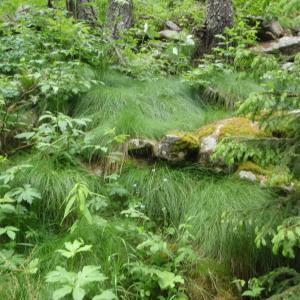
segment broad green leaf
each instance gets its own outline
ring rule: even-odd
[[[79,286],[83,286],[89,283],[94,282],[102,282],[106,280],[107,279],[100,271],[100,267],[94,266],[84,266],[82,270],[83,271],[78,272],[77,277],[77,282],[81,285]]]
[[[86,293],[84,289],[78,286],[77,286],[73,289],[72,296],[73,294],[73,299],[76,300],[82,300],[84,297]]]
[[[78,253],[83,252],[90,251],[92,247],[92,245],[84,245],[84,244],[83,240],[74,240],[74,242],[66,242],[65,245],[66,250],[64,249],[60,249],[55,251],[67,258],[75,257],[74,256]]]
[[[58,266],[57,266],[55,271],[53,271],[49,272],[46,276],[46,282],[53,283],[57,283],[68,284],[73,285],[76,279],[77,274],[73,272],[68,272],[65,268]]]
[[[13,231],[8,230],[7,233],[8,237],[12,240],[14,240],[16,236],[16,233]]]
[[[158,277],[158,282],[161,289],[174,288],[176,283],[180,283],[182,284],[184,283],[184,279],[182,277],[171,272],[165,271],[161,271],[157,270],[155,273]]]
[[[37,258],[35,259],[34,259],[28,264],[27,268],[27,272],[30,274],[36,274],[38,270],[39,259]]]
[[[30,186],[31,185],[25,184],[23,187],[17,188],[9,192],[9,196],[16,199],[18,203],[25,202],[32,204],[33,200],[37,199],[41,199],[41,194],[35,189]]]
[[[67,295],[72,293],[72,287],[68,286],[63,286],[63,287],[54,291],[52,298],[54,300],[58,300],[63,298]]]
[[[23,133],[17,134],[15,137],[19,139],[24,139],[28,140],[32,138],[35,134],[35,132],[25,132]]]
[[[63,220],[69,215],[73,208],[73,206],[76,200],[75,196],[71,197],[66,200],[68,201],[64,212]]]
[[[101,294],[96,296],[91,299],[93,300],[117,300],[117,298],[115,294],[111,291],[109,290],[107,290],[101,293]]]

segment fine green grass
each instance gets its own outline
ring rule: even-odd
[[[253,79],[249,77],[245,77],[245,74],[236,72],[228,71],[221,72],[217,72],[212,74],[208,79],[210,84],[202,90],[202,97],[209,103],[216,105],[220,105],[224,106],[228,108],[234,108],[238,102],[240,102],[248,98],[251,93],[260,91],[262,89],[260,85]]]
[[[140,240],[137,236],[136,227],[132,226],[130,222],[119,219],[110,221],[102,226],[90,225],[82,221],[73,233],[62,233],[58,235],[46,234],[40,238],[40,240],[30,254],[30,259],[39,258],[39,267],[37,275],[30,275],[22,273],[18,276],[13,273],[5,277],[5,280],[0,283],[0,299],[17,299],[21,300],[36,299],[52,299],[52,295],[57,286],[45,283],[45,275],[51,271],[55,270],[56,266],[61,266],[70,271],[77,272],[81,270],[83,266],[90,265],[100,266],[103,274],[108,277],[102,287],[112,289],[116,295],[122,294],[122,299],[127,299],[126,282],[126,278],[121,274],[124,274],[124,265],[137,259],[135,256],[135,249]],[[92,251],[77,254],[75,258],[67,259],[57,252],[58,249],[64,249],[64,242],[72,242],[76,239],[83,239],[86,245],[92,245]],[[97,294],[99,285],[97,285],[92,293]]]
[[[110,128],[115,128],[117,134],[127,134],[131,136],[139,136],[151,138],[157,138],[171,130],[192,130],[212,120],[217,120],[229,114],[223,110],[209,109],[204,107],[204,102],[200,100],[195,100],[189,87],[184,84],[177,78],[161,79],[156,81],[142,82],[128,78],[127,76],[116,73],[105,75],[103,79],[104,84],[96,87],[78,101],[74,109],[74,114],[78,117],[89,117],[92,121],[90,128],[92,133],[97,141],[102,138],[104,130]]]
[[[268,270],[274,264],[276,259],[271,255],[270,250],[258,250],[255,245],[255,226],[270,221],[270,217],[273,213],[272,219],[275,224],[280,218],[280,213],[269,208],[276,201],[267,190],[262,190],[259,186],[238,180],[232,177],[224,178],[208,177],[207,174],[168,168],[168,167],[140,167],[126,167],[121,177],[123,183],[139,201],[145,205],[145,211],[153,220],[166,225],[177,226],[181,224],[191,224],[191,232],[204,255],[218,260],[227,264],[235,274],[247,276],[255,274],[260,269]],[[222,223],[222,216],[225,212],[229,214]],[[246,221],[240,227],[239,220]]]
[[[36,201],[33,208],[37,213],[40,219],[40,222],[44,224],[54,222],[54,221],[59,223],[64,213],[64,207],[63,203],[69,193],[76,183],[80,182],[86,184],[89,188],[91,190],[96,192],[101,190],[102,186],[100,177],[96,176],[82,165],[66,165],[58,163],[50,158],[44,158],[36,153],[32,155],[24,156],[16,161],[15,164],[29,164],[31,167],[20,172],[16,175],[13,185],[17,187],[25,184],[29,184],[41,193],[41,199]]]

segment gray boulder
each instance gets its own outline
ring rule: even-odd
[[[140,158],[152,158],[154,153],[155,141],[154,141],[147,139],[132,139],[127,142],[127,151],[130,156]]]
[[[197,139],[189,135],[166,135],[161,141],[157,143],[155,147],[154,154],[156,158],[165,160],[173,162],[180,162],[189,160],[194,157],[198,155],[199,149],[199,144]]]
[[[173,22],[168,20],[168,21],[165,22],[165,26],[170,30],[178,32],[182,31],[181,30],[181,29],[178,25]]]
[[[287,55],[292,55],[297,53],[300,52],[300,36],[285,36],[276,41],[270,42],[264,42],[253,48],[254,51],[267,54],[277,54],[279,53]]]
[[[160,38],[170,40],[177,40],[177,41],[181,40],[181,36],[177,31],[173,30],[163,30],[159,32]]]
[[[239,176],[242,180],[243,179],[254,182],[257,180],[256,176],[253,172],[249,171],[241,171],[239,172]]]
[[[294,36],[295,35],[296,36],[300,36],[300,27],[295,27],[291,29]]]
[[[262,28],[265,32],[266,33],[270,33],[273,37],[278,38],[280,38],[284,36],[284,31],[282,27],[278,21],[273,20],[268,22],[263,22],[262,27]]]
[[[257,36],[259,41],[270,41],[275,40],[284,36],[284,31],[282,27],[279,22],[275,20],[267,21],[261,16],[247,16],[246,19],[247,24],[251,26],[252,27],[257,26]]]

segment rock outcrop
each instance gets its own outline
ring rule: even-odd
[[[166,135],[161,141],[157,143],[154,149],[154,157],[161,159],[167,160],[173,162],[179,162],[187,160],[191,160],[198,156],[199,148],[198,138],[190,134],[174,134],[172,135]]]
[[[279,166],[274,166],[270,165],[265,168],[263,168],[252,162],[248,161],[239,165],[237,172],[236,172],[239,178],[258,183],[263,187],[274,187],[278,188],[282,191],[287,192],[293,192],[295,189],[295,182],[293,182],[293,177],[289,169]]]
[[[165,26],[170,30],[180,32],[181,30],[181,29],[178,25],[173,22],[169,20],[165,22]]]
[[[257,29],[257,37],[259,41],[263,42],[275,40],[282,37],[285,33],[284,30],[281,25],[278,21],[274,19],[272,20],[266,20],[261,16],[249,16],[245,18],[246,23],[252,27],[256,27]]]
[[[159,32],[160,38],[168,40],[176,40],[178,41],[182,39],[182,38],[179,32],[174,30],[164,29],[166,30],[163,30]]]
[[[263,21],[261,24],[260,32],[259,35],[261,36],[262,40],[266,41],[275,40],[284,36],[284,31],[281,25],[278,21],[274,20],[270,20],[272,21]]]
[[[155,143],[156,142],[148,139],[132,139],[128,141],[127,146],[127,151],[130,156],[138,158],[146,158],[144,157],[152,158],[154,151]]]
[[[259,128],[257,124],[246,118],[230,118],[209,124],[192,133],[175,133],[164,136],[160,141],[156,142],[145,139],[133,139],[128,142],[128,154],[134,156],[152,157],[158,159],[166,160],[171,162],[194,161],[199,163],[204,166],[211,164],[211,157],[215,151],[218,144],[220,142],[227,137],[244,137],[253,138],[261,136],[266,136],[265,132]]]
[[[253,48],[253,50],[260,53],[271,54],[279,54],[292,55],[297,53],[300,52],[300,36],[285,36],[275,41],[269,42],[264,42]]]
[[[271,135],[259,127],[257,123],[243,117],[235,117],[214,122],[207,125],[191,133],[174,133],[166,135],[159,141],[155,141],[147,139],[132,139],[127,142],[128,155],[137,158],[156,160],[164,160],[173,164],[178,163],[190,163],[197,164],[201,167],[212,169],[218,172],[227,173],[236,171],[236,175],[241,179],[258,183],[262,186],[267,187],[275,187],[285,192],[290,192],[294,190],[294,185],[290,171],[281,167],[271,166],[264,168],[250,161],[247,161],[234,166],[228,167],[220,158],[218,162],[212,158],[220,142],[227,138],[239,140],[242,138],[249,139],[261,138],[270,136]]]

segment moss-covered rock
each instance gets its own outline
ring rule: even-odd
[[[256,164],[250,161],[248,161],[239,165],[238,170],[238,172],[243,171],[248,171],[252,172],[257,175],[261,175],[268,176],[272,174],[272,166],[266,167],[268,168],[263,168]]]
[[[264,137],[269,135],[257,125],[258,124],[246,118],[239,117],[232,118],[218,121],[203,127],[196,132],[196,135],[198,138],[200,146],[199,159],[200,164],[211,164],[211,157],[217,147],[218,143],[222,141],[225,138],[230,137],[235,138],[233,137],[241,138],[239,137],[253,138]],[[222,161],[217,163],[222,165]]]
[[[220,132],[219,139],[230,136],[245,137],[250,137],[254,138],[261,137],[265,137],[269,135],[266,132],[260,128],[256,122],[252,122],[252,121],[246,118],[240,117],[235,117],[237,118],[233,118],[226,120],[225,119],[224,125],[220,128]]]
[[[241,137],[264,137],[269,135],[257,125],[258,124],[245,117],[235,117],[231,118],[212,123],[205,126],[196,131],[195,135],[200,141],[204,138],[208,136],[213,135],[217,137],[219,141],[226,137],[234,136]]]
[[[177,153],[175,152],[182,151],[186,151],[186,150],[190,151],[194,151],[199,149],[199,143],[197,138],[191,134],[182,134],[184,135],[179,135],[179,139],[172,145],[172,147],[171,151]]]
[[[252,162],[248,161],[239,165],[237,172],[238,176],[242,179],[259,182],[263,186],[275,188],[279,188],[288,192],[294,191],[296,184],[290,171],[287,167],[277,166],[273,166],[271,165],[266,168],[262,168],[262,167]]]
[[[214,152],[219,142],[226,137],[241,137],[254,138],[267,136],[267,134],[254,122],[246,118],[237,117],[218,121],[207,125],[194,132],[186,133],[175,133],[164,136],[159,142],[145,143],[145,139],[133,139],[128,150],[130,154],[142,153],[142,155],[153,154],[154,157],[174,162],[178,162],[188,160],[198,161],[201,165],[206,165],[211,162],[211,156]]]
[[[146,139],[130,139],[127,143],[127,151],[130,156],[140,158],[152,158],[154,153],[154,149],[156,142],[152,140]]]
[[[164,159],[169,161],[178,162],[186,160],[190,160],[193,157],[197,156],[199,149],[199,144],[197,138],[190,134],[174,134],[172,135],[167,135],[156,145],[155,150],[155,155],[157,158]]]

